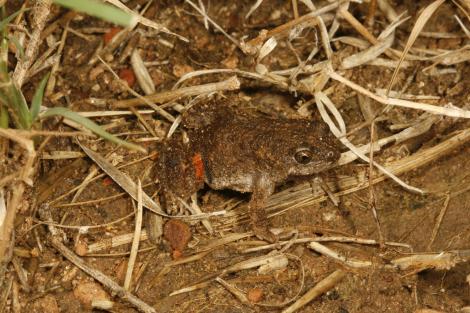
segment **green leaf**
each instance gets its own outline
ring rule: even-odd
[[[0,105],[0,128],[8,128],[9,120],[8,111],[6,107],[2,105]]]
[[[125,27],[132,26],[135,22],[135,18],[133,15],[113,6],[104,4],[103,2],[95,0],[53,0],[55,3],[76,11],[82,12],[87,14],[93,16],[106,20],[115,24],[125,26]]]
[[[4,32],[5,29],[8,24],[17,16],[21,13],[27,10],[28,9],[23,9],[19,10],[2,20],[0,22],[0,32]]]
[[[101,137],[105,139],[115,143],[123,146],[129,149],[145,152],[147,151],[144,148],[138,145],[126,142],[111,134],[102,129],[99,125],[95,123],[91,120],[76,113],[66,108],[60,107],[51,108],[41,114],[41,118],[44,118],[59,115],[71,120],[79,124],[95,133]]]
[[[24,96],[19,89],[15,86],[13,82],[10,82],[9,90],[10,98],[11,103],[7,103],[13,110],[17,114],[16,119],[17,127],[23,129],[29,130],[32,125],[32,117],[25,99]]]
[[[2,75],[0,78],[1,82],[5,82],[7,77],[9,77],[8,74],[8,42],[7,38],[2,37],[0,43],[0,72]]]
[[[31,110],[30,108],[32,121],[36,119],[38,115],[42,104],[44,93],[45,88],[50,75],[50,73],[48,73],[42,80],[36,90],[31,103]]]

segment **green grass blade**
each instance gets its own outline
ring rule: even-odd
[[[48,73],[42,80],[36,90],[31,103],[31,110],[30,108],[32,120],[33,121],[36,119],[38,115],[42,104],[44,93],[45,88],[50,75],[50,73]]]
[[[2,20],[0,22],[0,32],[4,32],[5,29],[8,24],[17,16],[21,13],[25,11],[25,9],[20,9],[22,10],[19,10]]]
[[[0,104],[0,128],[8,128],[9,120],[8,111],[6,107]]]
[[[133,15],[123,11],[113,6],[105,4],[103,2],[95,0],[52,0],[57,4],[61,5],[70,9],[88,14],[113,23],[119,25],[125,26],[125,27],[133,25],[135,22],[135,18]]]
[[[13,111],[15,111],[18,125],[16,126],[19,128],[29,130],[32,125],[32,117],[30,112],[26,101],[23,95],[19,89],[11,81],[10,87],[6,87],[10,90],[8,92],[10,95],[10,99],[11,103],[9,103],[10,107],[13,107]]]
[[[48,110],[41,114],[41,118],[44,118],[59,115],[71,120],[79,124],[95,133],[101,137],[112,142],[130,149],[145,152],[147,151],[144,148],[138,145],[126,142],[111,134],[102,129],[99,125],[95,123],[91,120],[76,113],[66,108],[60,107],[48,109]]]

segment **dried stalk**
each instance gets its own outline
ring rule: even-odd
[[[76,255],[62,243],[59,239],[55,237],[51,237],[50,241],[53,247],[57,250],[67,259],[76,266],[89,275],[101,283],[113,293],[123,300],[129,303],[136,308],[141,312],[148,313],[156,313],[157,311],[152,307],[138,298],[128,291],[116,283],[110,278],[100,271],[97,270],[86,264],[81,258]]]
[[[48,18],[52,1],[53,0],[40,0],[37,1],[34,9],[33,30],[25,52],[24,58],[19,59],[16,67],[12,77],[14,83],[16,87],[20,89],[24,82],[27,73],[33,62],[38,51],[41,40],[41,33],[44,28]]]
[[[299,299],[286,309],[281,312],[284,313],[291,313],[296,311],[302,307],[322,294],[326,292],[334,287],[346,276],[346,272],[342,270],[337,270],[325,278],[317,284]]]
[[[132,278],[132,274],[137,256],[137,254],[139,247],[141,233],[143,208],[142,199],[142,194],[143,194],[141,182],[142,181],[138,180],[137,201],[137,209],[135,221],[135,230],[130,254],[128,264],[127,270],[124,283],[124,287],[126,290],[130,290],[130,286]]]
[[[175,90],[163,92],[148,96],[143,97],[148,101],[156,103],[163,103],[176,100],[180,98],[192,96],[196,96],[202,94],[208,94],[213,92],[231,90],[238,90],[240,87],[240,82],[236,76],[234,76],[224,81],[196,86],[186,87]],[[116,108],[124,108],[141,105],[145,103],[142,99],[136,98],[138,99],[132,99],[115,101],[111,102],[112,106]]]
[[[247,269],[255,268],[271,263],[275,262],[279,259],[285,258],[285,255],[280,253],[276,253],[248,259],[235,264],[228,267],[215,273],[210,274],[208,278],[203,280],[203,282],[187,287],[177,290],[171,293],[170,296],[185,293],[203,288],[211,281],[218,277],[222,277],[225,275]]]

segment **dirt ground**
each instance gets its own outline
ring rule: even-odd
[[[338,207],[329,199],[315,194],[306,182],[289,181],[278,187],[270,203],[270,226],[282,229],[293,238],[349,237],[381,240],[371,207],[375,207],[384,241],[399,243],[410,247],[332,241],[320,243],[345,257],[340,260],[311,249],[308,242],[294,243],[281,252],[289,262],[267,273],[260,273],[256,267],[221,273],[232,265],[279,250],[275,247],[249,252],[243,250],[267,245],[248,233],[251,229],[246,217],[249,195],[228,190],[218,191],[205,187],[197,195],[203,213],[226,209],[230,214],[210,218],[215,231],[211,235],[199,221],[188,222],[192,237],[184,251],[173,251],[166,238],[156,245],[147,240],[140,241],[130,292],[159,312],[281,312],[334,271],[340,271],[344,277],[296,312],[470,312],[470,266],[463,255],[441,267],[423,264],[401,269],[387,267],[396,259],[417,254],[468,251],[470,242],[469,145],[462,140],[456,147],[425,162],[422,158],[398,176],[408,184],[426,191],[424,195],[410,192],[388,178],[367,187],[369,164],[358,160],[334,168],[321,176],[334,192],[347,191],[340,195]],[[87,155],[51,159],[55,152],[81,151],[74,138],[57,136],[37,138],[38,159],[33,187],[28,187],[15,220],[15,250],[6,275],[11,291],[2,305],[3,312],[52,312],[92,312],[91,299],[113,299],[114,307],[109,312],[138,312],[135,307],[71,263],[51,242],[50,230],[41,220],[74,227],[59,227],[65,246],[74,251],[91,267],[102,272],[120,285],[124,283],[134,229],[136,203],[108,176],[103,174]],[[319,28],[310,26],[299,30],[300,34],[290,41],[280,37],[276,48],[259,62],[256,56],[245,53],[210,23],[207,30],[204,18],[185,1],[160,1],[130,0],[125,5],[137,11],[149,5],[143,16],[165,25],[171,31],[189,39],[189,43],[169,34],[159,33],[141,25],[124,38],[115,50],[101,54],[102,59],[138,93],[143,94],[142,88],[128,77],[131,66],[129,51],[138,49],[158,93],[171,90],[184,74],[197,70],[228,69],[259,73],[261,63],[271,72],[297,67],[316,46],[320,51],[307,63],[313,65],[326,60]],[[61,40],[66,24],[68,31],[53,92],[44,98],[46,107],[65,106],[80,112],[117,111],[116,100],[135,98],[100,61],[88,64],[114,26],[94,18],[79,14],[65,22],[67,11],[54,6],[47,27],[58,21],[51,29],[50,39]],[[155,181],[154,156],[172,124],[158,113],[152,114],[92,117],[109,131],[146,148],[149,154],[127,150],[98,138],[82,137],[81,142],[109,160],[135,181],[141,180],[145,192],[156,200],[160,186]],[[467,60],[451,63],[429,60],[413,61],[399,71],[394,89],[408,95],[436,96],[429,100],[412,100],[442,107],[451,102],[456,107],[468,107],[470,98],[470,68]],[[246,15],[255,1],[203,1],[208,16],[237,41],[255,39],[263,29],[271,30],[309,12],[309,8],[300,1],[264,0],[247,20]],[[219,92],[229,99],[238,99],[249,108],[273,117],[290,118],[303,113],[316,120],[321,119],[316,106],[303,107],[313,96],[287,79],[287,86],[238,74],[241,84],[240,90]],[[411,53],[423,57],[461,49],[468,54],[469,41],[454,15],[470,26],[468,2],[447,1],[437,9],[414,44]],[[384,165],[393,164],[434,147],[465,131],[470,124],[463,118],[440,116],[424,134],[401,142],[390,143],[374,154],[374,160]],[[358,146],[369,143],[371,127],[359,105],[365,96],[331,78],[324,88],[346,123],[349,140]],[[366,64],[349,69],[340,69],[343,59],[363,49],[333,38],[330,43],[333,50],[332,64],[339,74],[373,92],[389,85],[395,67]],[[372,100],[370,106],[379,116],[375,124],[375,138],[386,138],[416,123],[424,111],[394,106],[387,107]],[[402,52],[420,12],[432,1],[388,1],[397,13],[405,12],[410,18],[396,29],[392,48]],[[377,37],[389,23],[381,9],[376,9],[372,27],[366,19],[371,6],[367,3],[350,3],[348,11]],[[7,175],[22,163],[21,148],[11,144],[9,152],[0,164],[0,174]],[[233,72],[201,75],[184,81],[182,87],[218,82],[237,74]],[[344,18],[338,18],[339,28],[334,37],[363,38]],[[194,97],[186,97],[159,104],[175,117],[179,114],[177,108],[189,104]],[[61,119],[49,119],[43,123],[43,130],[72,131]],[[45,71],[32,77],[23,90],[28,101]],[[111,248],[112,237],[129,234],[126,243]],[[170,296],[174,291],[203,282],[196,290]],[[69,193],[88,177],[97,177],[78,192]],[[242,301],[222,283],[227,283],[249,299]],[[350,260],[363,260],[371,263],[361,268],[348,265]],[[235,234],[248,234],[221,244],[220,240]],[[18,2],[8,1],[8,11],[18,9]],[[313,1],[318,10],[331,2]],[[40,47],[39,56],[48,49],[46,39]],[[105,244],[104,248],[90,251],[96,242]],[[28,28],[32,13],[27,11],[25,18]],[[348,179],[356,181],[345,187],[342,182]],[[293,11],[293,2],[298,4],[298,12]],[[374,178],[383,175],[374,169]],[[296,80],[309,77],[304,72]],[[329,31],[332,19],[325,23]],[[150,109],[144,103],[138,109]]]

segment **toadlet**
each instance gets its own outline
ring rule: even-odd
[[[266,200],[274,192],[275,186],[297,177],[314,175],[333,167],[337,162],[340,156],[337,140],[330,132],[326,124],[302,119],[286,119],[252,115],[229,106],[227,102],[211,101],[194,107],[183,114],[182,124],[187,131],[189,141],[185,144],[180,136],[174,136],[161,144],[156,165],[157,177],[162,187],[166,207],[178,206],[178,199],[186,200],[195,192],[203,187],[205,182],[212,189],[229,189],[244,193],[251,193],[249,208],[250,221],[255,234],[259,238],[273,242],[277,238],[268,230],[265,209]]]

